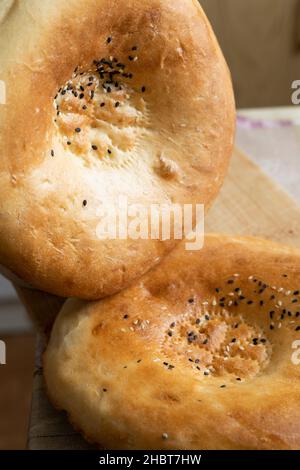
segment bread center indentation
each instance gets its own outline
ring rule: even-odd
[[[222,280],[218,285],[208,286],[215,293],[208,299],[198,299],[196,295],[187,299],[187,309],[179,319],[170,324],[163,341],[163,354],[167,357],[187,362],[196,371],[206,375],[221,376],[230,375],[239,380],[253,377],[258,374],[269,364],[272,352],[272,335],[282,328],[287,328],[300,332],[300,289],[291,289],[284,287],[288,279],[288,274],[282,273],[283,286],[278,286],[267,282],[254,275],[243,280],[238,273]]]
[[[55,124],[58,137],[65,150],[85,159],[97,160],[112,165],[116,165],[131,157],[137,145],[139,138],[145,133],[147,125],[147,110],[145,96],[146,87],[138,88],[132,85],[133,74],[126,71],[126,65],[111,57],[107,59],[96,60],[88,70],[77,67],[74,72],[72,78],[60,88],[54,100],[55,112]]]
[[[242,315],[232,315],[227,309],[216,309],[212,310],[202,309],[196,316],[193,314],[186,316],[170,325],[163,344],[163,351],[166,356],[175,358],[188,364],[192,369],[205,375],[221,376],[230,374],[237,379],[242,379],[255,376],[268,364],[271,353],[271,346],[262,329],[255,325],[249,324]]]

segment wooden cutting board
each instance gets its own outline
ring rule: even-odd
[[[248,235],[261,237],[295,246],[300,248],[300,207],[288,195],[260,170],[258,166],[240,151],[235,149],[228,175],[220,195],[206,218],[205,232],[216,232],[237,235]],[[16,287],[20,298],[25,305],[31,316],[39,328],[48,331],[57,312],[61,307],[63,300],[59,298],[28,289]]]
[[[236,150],[233,157],[229,173],[221,193],[206,219],[206,232],[213,231],[234,234],[259,236],[300,247],[300,210],[297,204],[292,200],[253,163],[242,153]],[[32,406],[28,440],[28,449],[63,449],[67,450],[80,449],[88,449],[91,447],[71,427],[64,414],[56,411],[48,401],[45,391],[41,368],[38,363],[34,378]],[[18,290],[21,298],[41,328],[47,325],[48,330],[63,300],[48,295],[22,288]]]
[[[300,206],[292,199],[255,164],[242,152],[236,149],[233,156],[228,176],[220,194],[206,219],[206,232],[216,232],[261,237],[300,248]]]

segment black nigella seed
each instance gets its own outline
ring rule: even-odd
[[[299,326],[297,327],[296,327],[295,331],[300,331],[300,326]]]
[[[103,101],[100,106],[103,107],[105,106],[105,103]]]
[[[170,324],[170,328],[174,328],[176,324],[177,323],[173,322]]]
[[[98,147],[96,145],[92,145],[92,149],[96,151],[97,149],[98,151]]]
[[[132,49],[132,51],[136,51],[137,50],[137,46],[133,46]]]
[[[142,93],[144,93],[146,91],[146,87],[144,85],[141,89]]]
[[[71,144],[71,142],[69,141],[67,141],[67,145],[70,146]]]
[[[108,154],[111,154],[112,152],[109,148],[108,150]]]
[[[168,336],[172,337],[173,336],[173,332],[172,331],[168,331]]]
[[[221,385],[220,388],[226,388],[226,385]]]
[[[123,317],[124,319],[128,319],[129,315],[127,314],[126,313]]]
[[[300,293],[300,291],[298,290],[294,292],[293,295],[299,295]]]
[[[107,392],[107,389],[105,388],[103,388],[103,392]]]
[[[83,206],[86,207],[87,205],[87,200],[84,200],[83,202]]]
[[[128,55],[128,59],[131,61],[135,60],[134,59],[134,57],[130,55],[129,57]]]
[[[194,303],[194,298],[191,298],[189,299],[188,300],[189,303]]]
[[[112,37],[108,37],[106,42],[108,43],[108,44],[112,42]]]
[[[83,99],[84,97],[84,93],[81,93],[79,96],[80,99]]]
[[[274,325],[270,325],[270,330],[274,330]]]
[[[252,305],[253,303],[252,299],[251,301],[250,299],[247,303],[248,305]]]
[[[236,342],[236,338],[233,338],[231,341],[231,343],[235,343]]]
[[[116,102],[115,104],[115,108],[118,108],[120,106],[120,102]]]
[[[87,106],[85,105],[81,108],[84,110],[88,109],[87,108]]]
[[[51,156],[54,157],[54,150],[51,150]]]
[[[228,280],[227,283],[229,284],[233,284],[235,282],[232,280]]]
[[[76,133],[80,133],[81,132],[81,128],[76,128],[75,131]]]

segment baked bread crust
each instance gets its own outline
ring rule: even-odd
[[[67,411],[71,420],[90,440],[110,449],[300,449],[300,369],[295,355],[295,341],[300,339],[300,251],[254,238],[234,238],[217,235],[207,235],[204,250],[196,253],[184,251],[184,244],[178,247],[156,268],[149,272],[132,287],[112,297],[97,302],[67,301],[56,321],[48,348],[44,356],[44,373],[50,400],[59,408]]]
[[[174,246],[174,241],[138,240],[99,240],[95,233],[100,219],[96,213],[100,204],[115,203],[119,195],[128,196],[128,203],[203,203],[208,208],[220,189],[231,155],[235,123],[234,102],[230,74],[211,28],[198,2],[190,0],[86,0],[24,0],[3,2],[0,7],[0,78],[7,84],[7,105],[1,107],[0,126],[0,181],[2,197],[0,203],[0,262],[26,282],[39,289],[58,295],[95,299],[120,290],[155,264]],[[114,76],[109,94],[108,84],[103,85],[112,70],[120,73]]]

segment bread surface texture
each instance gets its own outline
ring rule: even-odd
[[[300,251],[253,238],[235,238],[207,234],[204,249],[198,252],[186,252],[181,244],[162,263],[140,279],[135,285],[112,297],[95,302],[68,300],[56,321],[48,348],[44,357],[44,372],[49,397],[56,407],[67,411],[71,421],[90,441],[109,449],[300,449],[300,381],[299,352],[300,328]]]
[[[119,197],[126,197],[128,204],[140,204],[148,208],[151,204],[202,203],[208,209],[222,185],[232,150],[235,122],[234,99],[229,71],[211,28],[198,2],[190,0],[36,0],[7,1],[0,4],[0,78],[6,84],[6,105],[1,106],[0,125],[0,182],[2,195],[0,203],[0,263],[26,282],[41,290],[58,295],[94,299],[119,291],[159,262],[174,246],[176,240],[108,239],[99,238],[97,230],[105,212],[119,205]]]

